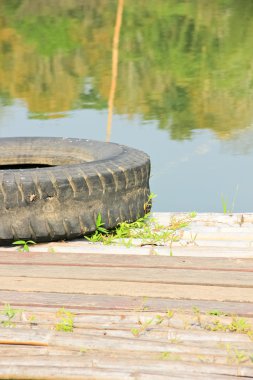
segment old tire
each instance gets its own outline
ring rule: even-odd
[[[121,145],[87,140],[55,138],[2,138],[0,146],[0,244],[7,244],[20,239],[27,240],[31,239],[37,242],[76,238],[94,231],[97,216],[100,212],[106,228],[112,228],[122,221],[133,221],[145,214],[145,207],[149,194],[149,185],[150,163],[149,157],[143,152]]]

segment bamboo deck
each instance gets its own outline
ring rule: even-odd
[[[253,378],[253,214],[200,214],[180,233],[180,240],[171,246],[141,246],[137,240],[131,248],[120,246],[105,246],[80,240],[37,245],[32,247],[29,253],[18,252],[16,248],[0,248],[0,379],[120,379],[156,380],[171,379],[215,379],[225,380]],[[73,332],[57,331],[57,327],[62,326],[69,317],[73,322]],[[154,215],[164,224],[169,223],[173,214],[162,213]],[[16,311],[12,318],[6,312],[8,303]]]

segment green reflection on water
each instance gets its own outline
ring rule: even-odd
[[[215,131],[220,138],[228,138],[236,131],[246,128],[253,120],[252,96],[253,90],[253,0],[183,0],[125,0],[119,55],[120,59],[114,112],[131,116],[138,114],[145,120],[157,120],[160,128],[169,129],[172,139],[185,139],[191,137],[192,130],[207,128]],[[0,0],[0,104],[10,104],[12,99],[24,99],[32,118],[43,118],[61,116],[71,109],[80,108],[106,109],[111,77],[111,66],[112,40],[117,4],[117,0],[56,0]]]

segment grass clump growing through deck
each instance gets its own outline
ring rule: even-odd
[[[237,333],[244,334],[248,335],[251,340],[253,340],[253,326],[243,318],[238,318],[240,317],[233,316],[231,322],[229,323],[225,323],[219,319],[218,318],[214,320],[209,324],[207,324],[203,326],[206,330],[213,331],[232,332]]]
[[[64,308],[60,308],[56,314],[56,316],[60,318],[56,325],[55,324],[55,329],[56,331],[69,332],[73,332],[74,326],[74,316],[71,312],[64,309]]]
[[[1,314],[3,315],[5,319],[1,321],[1,325],[4,327],[15,327],[16,325],[13,320],[18,314],[22,313],[22,310],[20,309],[15,309],[10,306],[10,304],[6,304],[5,303],[4,308]]]
[[[210,334],[220,332],[231,334],[235,333],[240,334],[245,334],[252,339],[253,327],[250,321],[236,315],[232,315],[218,310],[213,310],[202,312],[198,307],[194,307],[190,310],[172,309],[164,313],[159,314],[153,317],[148,313],[148,319],[141,321],[139,317],[137,320],[137,326],[130,329],[131,334],[137,339],[144,335],[148,338],[149,333],[159,332],[164,334],[168,328],[168,341],[170,344],[181,345],[187,344],[188,341],[181,340],[181,329],[189,331],[203,331],[208,330]],[[239,366],[243,364],[249,365],[253,365],[253,354],[246,347],[246,350],[238,347],[237,342],[227,343],[227,340],[223,334],[224,342],[217,340],[217,345],[213,347],[224,350],[224,359],[222,364],[233,365],[235,364]],[[206,354],[196,354],[192,353],[193,358],[189,358],[189,361],[208,363],[215,363],[218,356],[214,353]],[[168,350],[160,353],[157,359],[162,360],[169,360],[176,361],[185,360],[172,349],[168,345]],[[185,317],[188,317],[187,324],[185,324]],[[185,327],[179,327],[183,325]]]
[[[244,318],[236,315],[232,315],[218,310],[213,310],[202,313],[198,307],[192,307],[193,310],[185,312],[181,310],[174,310],[170,309],[165,313],[154,315],[156,316],[143,322],[138,318],[138,327],[131,329],[131,333],[139,331],[132,335],[138,336],[150,329],[154,329],[155,327],[165,323],[169,327],[175,327],[174,323],[177,319],[177,328],[179,323],[184,330],[191,330],[196,328],[213,332],[219,332],[243,334],[247,335],[253,341],[253,326],[251,322]],[[173,318],[174,322],[170,323]]]
[[[94,233],[89,236],[85,236],[85,239],[91,242],[99,242],[106,245],[111,244],[121,244],[127,247],[130,247],[137,244],[141,246],[148,245],[154,246],[155,245],[169,245],[171,247],[173,242],[181,240],[179,231],[185,227],[187,227],[196,215],[196,213],[192,212],[181,218],[172,217],[170,224],[167,226],[160,224],[156,219],[151,217],[149,213],[138,219],[134,222],[123,222],[119,224],[113,229],[109,230],[104,227],[101,214],[99,213],[96,220],[96,229]],[[144,206],[144,210],[149,209],[152,200],[155,196],[151,194],[147,202]]]

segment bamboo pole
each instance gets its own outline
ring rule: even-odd
[[[117,10],[116,21],[114,30],[114,34],[112,52],[112,73],[111,84],[108,103],[108,114],[106,134],[106,142],[110,141],[112,125],[112,121],[114,101],[117,82],[118,70],[118,56],[119,56],[118,52],[120,32],[122,20],[123,8],[124,4],[124,0],[118,0],[118,6]]]

